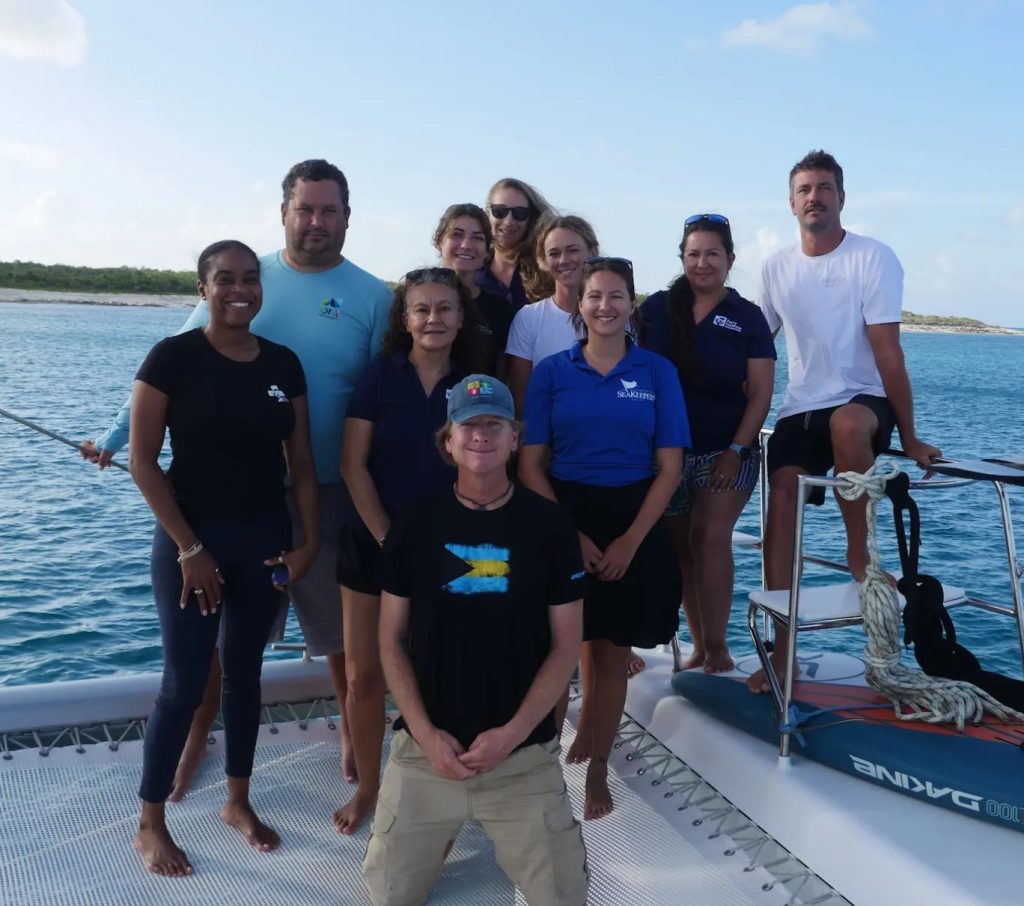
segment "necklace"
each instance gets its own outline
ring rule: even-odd
[[[459,492],[457,481],[453,485],[453,489],[456,496],[461,502],[472,504],[474,509],[480,511],[485,510],[505,497],[510,494],[513,489],[513,483],[509,480],[506,489],[499,495],[491,500],[484,502],[478,501]]]

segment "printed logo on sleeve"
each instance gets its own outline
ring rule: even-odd
[[[467,394],[470,396],[492,396],[494,393],[493,385],[488,381],[484,380],[477,380],[467,383]]]
[[[655,392],[638,387],[639,381],[629,381],[620,377],[622,389],[617,392],[617,397],[623,399],[634,399],[653,402],[656,398]]]
[[[280,403],[285,403],[289,402],[288,398],[284,392],[275,384],[272,384],[267,392],[268,397],[274,398]]]
[[[729,330],[742,333],[742,328],[738,323],[729,319],[723,315],[716,315],[713,319],[714,326],[720,327]]]
[[[331,297],[327,299],[323,300],[319,314],[320,316],[336,320],[339,318],[343,300],[338,298]]]
[[[570,576],[570,581],[575,581],[581,579],[585,576],[585,571],[582,570],[574,573]]]

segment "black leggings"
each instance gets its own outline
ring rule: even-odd
[[[154,534],[151,564],[152,581],[164,650],[164,667],[161,688],[145,732],[143,777],[138,795],[147,802],[163,802],[169,795],[179,759],[185,745],[193,716],[203,698],[213,652],[217,646],[220,620],[225,620],[220,642],[220,658],[223,672],[221,706],[225,731],[226,775],[244,779],[251,775],[261,707],[260,681],[263,651],[283,598],[273,586],[265,560],[290,547],[290,523],[286,510],[278,514],[243,521],[193,525],[197,535],[216,561],[224,581],[221,606],[215,614],[202,615],[192,594],[183,610],[179,604],[183,581],[177,558],[177,546],[158,523]]]

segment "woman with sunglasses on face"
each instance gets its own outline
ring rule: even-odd
[[[537,235],[536,254],[540,267],[553,279],[554,291],[551,296],[524,307],[516,313],[509,333],[507,347],[509,384],[518,410],[521,414],[527,384],[533,369],[543,358],[570,348],[579,340],[571,318],[577,307],[584,260],[599,253],[598,241],[594,230],[583,218],[573,215],[546,218],[541,224]]]
[[[577,520],[585,568],[592,575],[584,601],[584,637],[593,669],[592,688],[572,751],[579,760],[591,759],[587,769],[585,819],[601,818],[614,806],[607,783],[607,762],[624,705],[630,645],[649,647],[669,641],[676,632],[681,591],[679,573],[662,513],[681,479],[682,448],[690,445],[685,406],[676,371],[667,359],[635,345],[627,332],[636,303],[631,263],[621,258],[592,258],[585,263],[574,322],[584,338],[570,349],[541,360],[531,375],[524,403],[526,426],[519,468],[525,486],[568,507]]]
[[[306,381],[299,360],[290,349],[251,334],[249,327],[262,305],[259,259],[243,243],[229,239],[207,247],[198,258],[198,290],[210,308],[208,325],[159,341],[140,367],[132,389],[129,466],[133,477],[157,520],[152,549],[152,581],[164,651],[164,669],[160,692],[146,728],[141,787],[142,811],[134,846],[149,871],[166,877],[192,874],[192,864],[171,837],[165,822],[165,807],[194,714],[203,697],[214,651],[218,646],[222,670],[221,707],[225,729],[227,800],[220,816],[260,852],[277,848],[280,837],[257,817],[248,798],[261,709],[260,680],[264,647],[279,611],[282,588],[274,582],[274,568],[284,568],[290,580],[306,574],[319,548],[317,493],[309,436]],[[285,474],[290,478],[306,543],[291,551],[291,523],[285,497]],[[157,461],[168,429],[173,459],[166,475]]]
[[[494,253],[488,266],[480,271],[477,280],[482,289],[504,298],[511,304],[514,314],[526,304],[550,296],[554,289],[549,276],[539,268],[536,256],[536,234],[541,220],[551,214],[550,206],[541,194],[529,184],[514,178],[503,178],[494,184],[488,193],[486,206],[494,239]]]
[[[728,219],[719,214],[698,214],[686,219],[680,249],[683,272],[667,290],[651,295],[640,309],[642,344],[674,361],[685,395],[693,444],[685,456],[683,480],[667,511],[684,583],[684,607],[694,650],[683,669],[701,667],[710,673],[732,670],[734,665],[725,639],[733,597],[734,568],[732,550],[732,531],[758,479],[760,456],[758,436],[771,404],[776,353],[770,330],[761,310],[725,284],[736,255]]]
[[[433,236],[433,243],[440,255],[442,265],[455,271],[461,283],[472,299],[480,316],[479,330],[486,336],[486,356],[481,370],[485,373],[504,379],[505,369],[504,353],[513,316],[513,310],[504,297],[482,289],[476,282],[478,271],[486,265],[493,241],[489,220],[483,209],[472,203],[450,205],[442,215]]]
[[[342,600],[348,688],[346,706],[359,784],[353,798],[333,815],[337,831],[351,835],[376,804],[384,729],[384,682],[379,652],[380,553],[394,514],[421,498],[451,485],[456,470],[442,461],[434,445],[434,435],[446,420],[448,393],[466,375],[478,372],[486,350],[474,304],[454,269],[426,268],[407,273],[398,284],[380,356],[368,366],[356,386],[347,411],[341,470],[349,494],[340,534],[337,574]]]

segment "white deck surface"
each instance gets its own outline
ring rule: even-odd
[[[201,769],[193,792],[182,804],[169,806],[171,828],[192,859],[196,873],[190,878],[166,879],[147,875],[130,846],[137,819],[141,742],[124,743],[115,754],[103,746],[91,746],[83,756],[70,748],[54,749],[45,760],[34,750],[16,752],[13,760],[0,762],[0,902],[14,906],[145,906],[156,904],[238,906],[289,906],[368,903],[359,868],[369,831],[343,839],[330,826],[330,813],[348,793],[338,774],[334,734],[319,720],[304,732],[289,723],[276,736],[262,728],[253,783],[255,804],[262,817],[282,833],[283,845],[279,851],[264,855],[250,848],[216,817],[224,795],[222,747],[218,740]],[[615,906],[782,904],[789,898],[781,885],[762,891],[773,880],[764,870],[745,871],[742,854],[726,858],[727,838],[708,840],[708,829],[692,826],[695,809],[683,815],[647,777],[636,773],[643,761],[626,762],[626,746],[612,758],[620,771],[612,781],[617,810],[608,818],[584,824],[593,881],[589,904]],[[478,826],[466,825],[430,903],[482,906],[525,902],[495,865],[491,848]],[[582,810],[584,769],[572,766],[565,771],[577,814]]]

